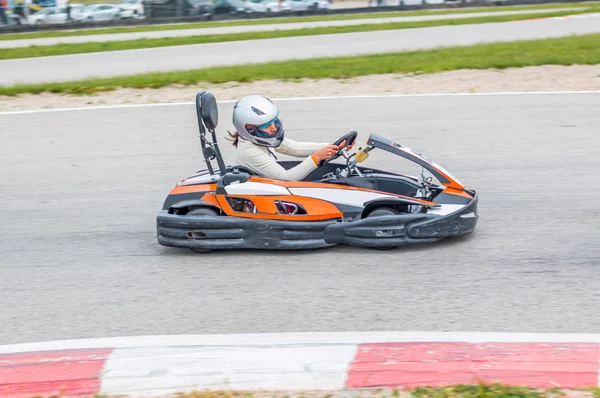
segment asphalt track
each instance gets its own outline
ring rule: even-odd
[[[8,60],[0,61],[0,85],[78,80],[90,78],[130,75],[141,73],[196,69],[214,66],[235,65],[285,60],[372,54],[450,46],[567,36],[581,34],[600,33],[600,19],[596,13],[577,17],[454,26],[324,35],[165,47],[160,48],[106,52]]]
[[[139,32],[118,33],[76,36],[54,37],[11,40],[0,40],[0,48],[13,48],[33,46],[45,46],[61,44],[119,41],[128,40],[151,39],[173,37],[200,36],[204,35],[240,33],[263,31],[290,30],[308,28],[339,26],[352,26],[368,24],[381,24],[395,22],[429,21],[451,19],[462,19],[491,16],[513,15],[560,12],[582,10],[584,7],[573,7],[571,8],[524,10],[497,12],[489,12],[454,14],[408,16],[354,19],[283,23],[276,24],[270,23],[254,25],[236,26],[207,27],[190,29],[162,30]]]
[[[308,140],[334,139],[355,128],[362,143],[370,132],[381,134],[428,155],[481,194],[479,224],[474,234],[454,241],[388,251],[341,247],[301,252],[232,251],[199,255],[190,251],[161,247],[155,241],[155,218],[164,198],[176,181],[203,167],[197,142],[196,117],[193,104],[0,115],[0,123],[4,144],[0,149],[0,198],[3,204],[0,279],[0,343],[5,344],[63,339],[144,335],[223,333],[375,331],[573,332],[600,333],[600,320],[593,308],[600,308],[599,280],[600,248],[597,172],[600,168],[599,122],[600,93],[586,94],[423,96],[279,101],[290,136]],[[373,152],[367,164],[415,173],[415,169]],[[220,138],[229,127],[231,103],[221,104]],[[232,159],[232,148],[221,138],[227,160]]]

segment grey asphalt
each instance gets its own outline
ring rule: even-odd
[[[200,255],[187,250],[162,247],[156,243],[155,218],[165,196],[176,182],[204,166],[198,144],[194,105],[185,105],[0,115],[4,145],[0,147],[0,169],[2,212],[2,239],[0,243],[0,344],[79,338],[141,335],[264,332],[354,331],[393,331],[600,332],[600,319],[594,310],[600,307],[600,246],[597,172],[600,168],[600,94],[459,96],[279,101],[290,137],[305,140],[333,140],[355,128],[361,144],[370,133],[381,134],[429,156],[480,193],[480,219],[476,231],[468,237],[442,243],[384,251],[342,247],[300,252],[231,251]],[[367,164],[410,173],[418,171],[388,155],[373,152]],[[221,104],[219,134],[228,163],[232,158],[232,147],[222,138],[228,128],[232,103]]]
[[[455,26],[445,26],[426,28],[324,35],[219,43],[166,47],[149,49],[131,50],[9,60],[0,61],[0,85],[78,80],[96,77],[110,77],[152,72],[161,72],[196,69],[209,67],[322,57],[350,56],[471,44],[545,38],[594,33],[600,33],[600,18],[590,15],[580,18],[550,19]]]
[[[241,33],[263,31],[288,30],[323,27],[340,26],[353,26],[367,24],[381,24],[395,22],[404,22],[427,21],[451,19],[461,19],[491,16],[530,14],[545,12],[549,13],[580,10],[584,7],[570,7],[572,8],[554,9],[473,13],[395,17],[336,20],[256,25],[238,26],[225,26],[219,27],[153,31],[75,36],[57,37],[11,40],[0,40],[0,48],[13,48],[33,46],[46,46],[60,44],[116,41],[194,36],[217,34]]]

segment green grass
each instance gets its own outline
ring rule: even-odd
[[[600,33],[581,36],[454,47],[353,57],[324,58],[224,67],[219,67],[177,72],[153,73],[130,76],[58,83],[20,85],[0,87],[0,95],[7,95],[11,96],[23,93],[36,93],[47,92],[73,94],[90,94],[96,92],[112,90],[122,87],[135,88],[158,88],[171,85],[196,85],[202,83],[246,82],[269,79],[311,79],[330,78],[341,79],[374,74],[405,73],[430,73],[462,69],[478,69],[519,67],[547,65],[600,64]]]
[[[143,39],[122,41],[81,43],[69,44],[62,44],[50,46],[38,46],[4,49],[0,53],[0,60],[74,54],[162,47],[223,42],[304,36],[360,32],[391,30],[440,26],[503,22],[556,16],[582,14],[596,11],[596,8],[591,8],[576,12],[563,11],[525,15],[506,15],[460,19],[407,22],[396,22],[380,24],[366,24],[354,26],[327,27],[255,32],[249,32],[242,35],[238,33],[203,35],[171,38]]]
[[[564,396],[564,394],[560,389],[539,390],[522,386],[510,386],[498,384],[482,384],[475,385],[458,385],[438,388],[420,387],[412,391],[412,395],[416,398],[542,398],[551,396],[556,397]]]
[[[545,10],[568,8],[580,6],[597,5],[598,2],[590,3],[550,4],[531,6],[516,6],[488,7],[454,10],[384,12],[372,14],[334,15],[328,16],[282,17],[254,20],[243,20],[227,22],[208,22],[176,24],[110,28],[77,30],[73,31],[48,31],[25,33],[0,34],[0,40],[8,40],[42,38],[122,33],[203,28],[230,26],[265,25],[272,24],[302,22],[368,19],[408,16],[461,14],[484,12]]]
[[[511,386],[498,383],[489,384],[483,383],[475,385],[456,385],[445,387],[436,388],[426,387],[419,387],[411,391],[411,395],[416,398],[562,398],[568,396],[567,391],[559,388],[537,389],[524,386]],[[587,392],[587,397],[600,398],[600,389],[595,387],[580,389],[573,389],[570,391],[576,391]]]

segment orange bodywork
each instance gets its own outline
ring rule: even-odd
[[[202,200],[210,203],[220,208],[221,207],[217,198],[214,194],[210,193],[206,194],[202,197]]]
[[[462,189],[458,189],[447,187],[444,191],[444,193],[459,196],[464,197],[469,199],[473,199],[473,196],[472,196],[467,193]]]
[[[292,195],[275,196],[233,195],[223,195],[205,194],[203,199],[211,202],[216,201],[221,209],[228,215],[239,217],[260,219],[305,221],[313,221],[342,218],[343,214],[335,205],[329,202],[317,199],[307,197]],[[276,206],[274,202],[277,200],[291,202],[302,206],[308,214],[294,215],[279,214]],[[249,199],[256,207],[257,213],[252,213],[238,212],[232,209],[226,197]]]
[[[449,188],[451,188],[458,191],[462,191],[464,188],[461,184],[456,181],[442,171],[436,168],[436,170],[446,178],[449,182],[450,183],[442,183],[442,185],[444,185]]]
[[[215,191],[217,188],[217,184],[213,183],[214,184],[205,184],[185,186],[176,186],[169,194],[181,194],[197,192],[204,192]]]
[[[325,200],[302,196],[294,195],[216,195],[217,183],[184,186],[176,186],[169,194],[182,194],[198,192],[199,193],[206,192],[201,199],[205,201],[211,203],[220,208],[228,215],[249,218],[283,220],[305,220],[309,221],[341,218],[343,214],[334,204]],[[401,198],[405,198],[435,207],[436,203],[424,200],[365,188],[327,183],[275,180],[252,176],[249,181],[276,185],[288,188],[306,188],[339,189],[387,194]],[[288,201],[300,205],[306,210],[307,214],[293,215],[279,214],[275,204],[276,200]],[[257,209],[257,213],[246,213],[233,210],[226,197],[247,199],[252,201]],[[472,199],[473,197],[465,192],[462,188],[446,187],[445,193]]]

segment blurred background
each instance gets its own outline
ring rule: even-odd
[[[1,0],[5,15],[0,20],[0,24],[16,26],[21,25],[37,26],[52,25],[57,28],[61,25],[73,26],[88,22],[104,22],[124,24],[138,24],[164,22],[184,22],[219,19],[261,18],[291,15],[332,14],[379,11],[385,10],[412,10],[434,8],[449,6],[455,7],[509,4],[538,4],[548,2],[539,0],[520,1],[512,0],[107,0],[103,1],[93,0]]]

